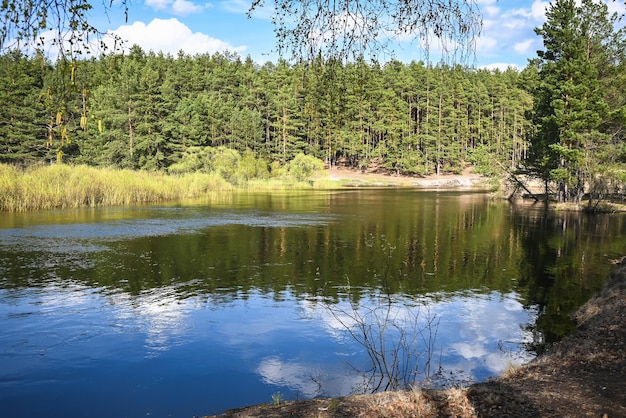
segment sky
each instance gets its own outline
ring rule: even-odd
[[[99,29],[113,32],[125,39],[129,46],[136,44],[146,51],[162,52],[176,56],[181,50],[190,55],[226,51],[235,52],[244,58],[248,56],[260,64],[270,61],[276,62],[279,56],[276,52],[276,39],[271,19],[272,13],[271,0],[265,0],[266,5],[255,12],[251,19],[246,16],[251,0],[129,0],[128,21],[125,20],[123,9],[114,2],[107,17],[95,7],[92,16]],[[545,21],[545,11],[550,2],[541,0],[476,0],[483,16],[483,26],[481,34],[476,40],[475,55],[463,64],[480,68],[503,69],[510,67],[521,69],[527,65],[529,59],[537,57],[536,51],[542,49],[542,39],[534,33],[534,28],[541,26]],[[425,60],[435,54],[426,55],[417,43],[399,42],[394,46],[395,58],[405,62]],[[609,10],[624,13],[626,9],[625,2],[605,0],[609,6]]]

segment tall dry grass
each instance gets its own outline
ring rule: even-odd
[[[41,209],[66,208],[75,208],[84,206],[125,205],[201,197],[210,192],[233,190],[233,186],[217,174],[192,173],[176,176],[153,172],[125,170],[79,166],[60,165],[38,166],[22,169],[0,163],[0,211],[23,211]]]

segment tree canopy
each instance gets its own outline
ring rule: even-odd
[[[210,148],[225,147],[243,155],[249,150],[256,159],[284,166],[300,153],[316,157],[330,164],[342,164],[361,169],[374,166],[400,174],[458,173],[471,161],[486,169],[493,166],[493,159],[510,168],[524,157],[527,147],[525,140],[531,127],[524,115],[532,106],[531,96],[520,85],[521,75],[515,71],[496,72],[441,65],[433,67],[417,61],[406,65],[396,60],[383,65],[362,60],[347,63],[319,61],[290,64],[285,60],[260,66],[251,60],[227,53],[221,54],[172,57],[132,47],[130,53],[75,61],[61,73],[48,63],[41,72],[43,56],[30,57],[15,52],[0,57],[0,80],[12,94],[0,103],[0,113],[7,115],[1,128],[7,135],[0,138],[0,160],[24,164],[34,161],[53,160],[130,168],[178,172],[211,166],[215,155]]]
[[[579,5],[573,0],[556,0],[547,10],[547,21],[535,31],[543,38],[544,49],[538,52],[538,58],[534,63],[538,68],[539,83],[534,91],[534,109],[531,116],[536,132],[532,138],[527,166],[531,172],[544,180],[547,192],[549,183],[555,182],[557,199],[562,202],[571,200],[579,203],[586,194],[597,197],[610,193],[610,188],[623,182],[624,170],[619,168],[623,162],[623,134],[625,105],[623,83],[616,88],[613,83],[620,81],[626,64],[623,51],[626,39],[624,29],[616,30],[617,15],[609,16],[606,4],[585,0]]]

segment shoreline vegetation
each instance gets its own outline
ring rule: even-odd
[[[284,401],[230,410],[216,417],[224,418],[265,417],[316,417],[320,418],[349,417],[457,417],[462,418],[485,417],[586,417],[609,418],[626,416],[626,393],[622,390],[626,375],[626,360],[624,344],[626,338],[626,264],[623,258],[614,262],[620,263],[602,290],[595,295],[573,315],[579,331],[552,346],[549,351],[526,364],[512,368],[499,377],[486,382],[473,384],[466,388],[454,388],[442,390],[413,390],[349,396],[344,398],[322,398],[298,401]]]
[[[249,177],[232,175],[226,176],[219,172],[193,172],[178,174],[158,172],[61,164],[43,165],[22,168],[0,163],[0,211],[11,212],[52,209],[72,209],[82,207],[111,206],[122,206],[200,198],[212,192],[243,190],[331,189],[345,187],[382,187],[465,188],[489,190],[492,186],[485,178],[477,175],[454,175],[419,177],[395,176],[384,174],[366,174],[350,170],[324,169],[284,170],[273,177]]]
[[[489,192],[495,197],[509,200],[522,197],[514,184],[507,184],[506,179],[497,179],[474,173],[470,166],[460,174],[417,176],[394,175],[382,170],[363,171],[344,167],[325,168],[320,160],[309,161],[304,157],[299,164],[292,164],[261,176],[250,176],[245,174],[245,170],[217,171],[200,171],[175,173],[63,164],[37,165],[24,168],[0,163],[0,212],[18,212],[54,209],[74,209],[84,207],[111,206],[124,206],[197,199],[205,197],[210,193],[252,190],[291,190],[338,189],[352,187],[405,187],[423,189],[467,190]],[[588,203],[584,201],[579,204],[570,203],[550,204],[551,210],[564,211],[626,212],[626,204],[604,201],[597,204],[590,211]],[[543,186],[536,181],[530,181],[527,188],[540,195]]]

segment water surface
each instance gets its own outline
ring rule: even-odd
[[[511,364],[531,359],[544,345],[573,330],[567,316],[599,288],[611,269],[610,260],[623,255],[626,228],[623,215],[586,216],[572,213],[553,215],[536,207],[494,202],[481,193],[431,192],[400,189],[220,194],[185,204],[3,214],[0,219],[0,401],[6,416],[189,416],[220,413],[229,408],[269,402],[278,391],[287,399],[340,396],[382,387],[366,350],[350,333],[364,324],[377,332],[386,323],[388,355],[398,354],[414,373],[404,375],[405,380],[435,386],[474,382],[499,374]],[[414,358],[392,348],[401,338],[410,341]]]

